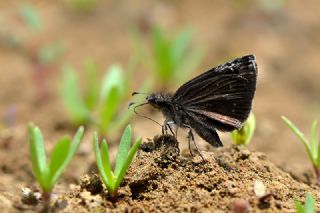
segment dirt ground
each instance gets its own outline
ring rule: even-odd
[[[235,200],[244,199],[248,201],[251,209],[257,211],[273,211],[292,212],[294,195],[301,200],[306,192],[312,192],[319,202],[319,188],[313,185],[312,168],[303,147],[280,119],[280,115],[286,115],[307,134],[313,119],[319,119],[320,106],[319,91],[320,66],[319,59],[320,30],[318,10],[320,3],[315,0],[304,2],[293,0],[287,2],[284,7],[277,10],[268,11],[249,1],[240,5],[229,1],[219,0],[213,1],[207,0],[199,2],[190,0],[180,1],[101,1],[92,13],[85,15],[77,14],[62,1],[30,1],[39,11],[45,25],[43,32],[38,34],[26,33],[15,16],[20,1],[13,0],[9,2],[0,2],[0,35],[23,34],[27,41],[26,52],[9,47],[1,39],[0,46],[0,89],[0,206],[7,212],[23,210],[12,206],[12,202],[18,202],[21,187],[36,187],[29,160],[26,133],[26,125],[30,120],[40,126],[48,143],[46,149],[50,150],[56,139],[65,134],[73,134],[76,129],[68,124],[68,117],[59,98],[59,90],[61,78],[60,65],[71,64],[80,69],[85,58],[92,58],[104,68],[117,61],[125,66],[133,53],[128,29],[146,19],[151,23],[163,26],[170,32],[175,33],[184,26],[192,26],[195,32],[194,43],[206,47],[206,53],[203,61],[194,76],[229,59],[251,53],[256,56],[259,69],[257,90],[253,108],[257,121],[257,129],[249,148],[251,152],[231,146],[230,134],[224,133],[220,135],[227,148],[215,150],[197,137],[198,144],[208,158],[208,164],[199,164],[199,158],[178,157],[164,165],[157,165],[159,155],[140,151],[121,188],[122,196],[113,204],[106,201],[101,193],[92,197],[78,186],[81,176],[91,171],[94,163],[91,142],[93,129],[88,127],[79,151],[54,191],[60,198],[64,196],[71,200],[68,206],[59,210],[66,213],[82,199],[84,203],[79,211],[88,211],[94,207],[85,201],[92,199],[115,211],[122,211],[129,208],[133,212],[141,210],[185,211],[199,211],[199,208],[230,211]],[[60,40],[66,49],[63,57],[51,67],[37,67],[30,56],[36,47],[43,42]],[[160,133],[160,128],[149,121],[134,117],[132,123],[135,135],[143,136],[144,141]],[[273,194],[268,200],[268,208],[259,208],[259,200],[252,191],[252,185],[255,179],[260,179]],[[181,152],[184,157],[188,153],[186,135],[182,130],[179,139]],[[36,69],[47,70],[40,81],[34,74]],[[142,66],[137,71],[137,76],[146,76],[149,70]],[[160,122],[164,118],[158,113],[154,112],[149,115]],[[131,80],[137,87],[144,79],[137,78]],[[244,151],[250,156],[245,159],[238,159]],[[116,140],[112,141],[113,154],[117,147]],[[224,162],[230,170],[223,168],[220,161]],[[190,201],[193,205],[185,206]],[[87,195],[91,198],[81,198]],[[177,200],[181,200],[178,206]]]
[[[70,185],[67,192],[55,196],[52,202],[52,212],[228,212],[240,210],[244,208],[251,212],[295,212],[293,198],[303,200],[306,192],[314,193],[315,199],[320,200],[319,186],[313,185],[307,185],[295,180],[268,160],[265,154],[258,152],[251,152],[247,149],[235,146],[227,148],[219,148],[212,152],[203,152],[204,162],[199,155],[192,158],[179,156],[179,149],[175,139],[169,135],[155,137],[154,141],[144,142],[135,160],[131,166],[123,183],[117,197],[113,199],[108,195],[99,178],[91,173],[81,177],[80,185]],[[28,205],[21,203],[18,198],[14,198],[16,210],[27,210],[36,211],[41,209],[41,202],[37,205]],[[316,208],[320,207],[318,203]]]

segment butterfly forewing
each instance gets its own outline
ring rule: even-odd
[[[256,86],[257,67],[254,56],[250,55],[234,60],[225,64],[212,69],[191,80],[180,87],[173,96],[172,100],[183,107],[189,117],[190,122],[192,123],[195,117],[198,117],[208,125],[223,131],[229,131],[240,128],[242,124],[246,119],[251,109],[252,101]]]

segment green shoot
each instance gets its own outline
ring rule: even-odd
[[[70,67],[65,67],[64,70],[62,82],[62,87],[61,91],[62,97],[63,102],[69,113],[72,123],[77,124],[75,125],[86,123],[90,118],[90,113],[86,106],[81,93],[80,92],[78,80],[76,73],[75,75],[75,70],[74,70]]]
[[[99,69],[97,65],[91,61],[87,61],[85,65],[85,74],[84,91],[81,91],[75,69],[69,67],[65,67],[62,83],[62,90],[61,92],[63,101],[70,115],[71,122],[76,125],[83,124],[92,124],[98,128],[100,134],[104,134],[116,132],[125,125],[132,115],[132,111],[122,107],[129,96],[131,89],[129,88],[131,75],[130,71],[125,77],[121,66],[117,64],[112,65],[107,71],[102,81],[99,81],[98,74]]]
[[[99,0],[67,0],[68,5],[73,9],[78,12],[81,13],[88,13],[92,11],[95,8],[98,1]]]
[[[303,204],[301,202],[296,199],[294,201],[296,208],[296,212],[299,213],[313,213],[317,212],[315,210],[315,200],[312,195],[311,193],[307,193],[305,203],[303,207]]]
[[[93,142],[96,161],[100,175],[103,181],[106,186],[111,197],[115,197],[117,195],[117,191],[136,153],[139,147],[142,140],[139,137],[130,149],[131,141],[132,130],[130,125],[128,125],[125,130],[121,138],[118,152],[116,158],[115,162],[114,171],[112,171],[109,156],[108,144],[104,138],[99,148],[99,141],[97,133],[94,134]]]
[[[52,151],[50,160],[48,163],[46,157],[44,141],[42,134],[39,128],[33,124],[29,124],[28,128],[29,148],[30,152],[33,171],[34,175],[40,186],[42,190],[42,195],[44,202],[46,208],[48,208],[50,203],[50,195],[52,191],[54,186],[71,160],[73,156],[78,148],[82,138],[84,130],[84,128],[80,127],[72,140],[72,142],[68,137],[64,137],[59,140],[58,141]]]
[[[310,139],[308,140],[300,130],[289,120],[284,116],[281,117],[288,126],[293,132],[298,137],[305,147],[307,151],[310,161],[311,161],[315,171],[317,179],[317,182],[320,186],[320,142],[318,136],[317,129],[318,125],[317,121],[313,121],[310,132]]]
[[[192,32],[190,29],[186,29],[179,32],[176,36],[172,38],[168,38],[164,30],[158,27],[152,28],[151,37],[151,49],[144,46],[144,42],[142,40],[142,36],[136,33],[132,36],[134,36],[133,40],[136,50],[139,51],[143,58],[143,61],[146,65],[148,69],[153,70],[153,81],[157,81],[163,88],[171,84],[175,84],[180,83],[186,79],[187,79],[190,74],[190,72],[195,70],[203,56],[203,50],[200,48],[196,48],[191,45],[192,41]],[[140,52],[142,48],[144,50]]]
[[[243,145],[247,146],[250,142],[254,133],[255,129],[255,118],[253,113],[250,113],[249,117],[240,130],[235,130],[231,132],[231,136],[233,140],[234,144],[239,145]]]
[[[42,29],[42,24],[41,19],[39,15],[37,10],[32,6],[28,4],[24,4],[20,7],[19,11],[20,15],[27,26],[34,30],[39,31]]]
[[[63,55],[65,51],[65,49],[62,43],[56,41],[52,41],[54,42],[47,43],[42,46],[38,49],[37,56],[37,60],[39,64],[46,65],[53,64],[59,60]]]

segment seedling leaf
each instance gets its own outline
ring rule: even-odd
[[[174,64],[174,68],[175,67],[179,66],[179,62],[181,62],[182,61],[184,56],[185,56],[186,50],[189,45],[191,41],[192,33],[190,29],[182,30],[174,40],[172,46],[172,60]]]
[[[120,185],[127,171],[127,170],[131,163],[142,141],[142,138],[138,138],[135,143],[130,150],[128,155],[127,158],[123,164],[123,165],[120,171],[118,176],[117,177],[115,185],[115,189],[117,189]]]
[[[316,160],[319,156],[318,155],[318,137],[317,132],[318,124],[316,120],[314,121],[313,121],[310,133],[310,145],[312,153],[312,154],[315,158]]]
[[[304,208],[301,202],[296,199],[294,199],[295,206],[296,208],[296,212],[299,213],[305,213]]]
[[[82,127],[79,127],[74,137],[73,138],[71,145],[71,148],[68,156],[68,160],[74,155],[80,144],[81,140],[83,136],[84,131],[84,127],[80,126]]]
[[[103,140],[101,145],[101,149],[99,149],[99,140],[97,134],[98,133],[94,133],[94,137],[93,139],[95,155],[96,161],[100,175],[109,192],[111,196],[116,196],[119,187],[125,175],[128,168],[132,161],[134,156],[138,149],[142,140],[140,137],[130,149],[131,139],[131,127],[129,124],[123,133],[116,158],[115,167],[115,173],[112,172],[109,157],[108,145],[105,139]]]
[[[114,175],[113,175],[110,161],[109,154],[108,145],[106,140],[104,139],[102,140],[101,149],[101,156],[103,167],[105,172],[110,186],[113,188],[114,182]]]
[[[104,101],[109,95],[113,89],[114,88],[118,88],[121,96],[124,94],[124,89],[121,83],[122,83],[123,78],[122,77],[122,70],[121,66],[117,64],[113,64],[108,70],[107,73],[102,82],[101,95],[101,99],[104,103]]]
[[[117,87],[113,87],[110,91],[106,97],[104,101],[103,108],[101,114],[100,132],[105,132],[108,128],[110,123],[118,108],[118,106],[120,102],[120,92],[118,88]]]
[[[64,137],[58,141],[51,153],[51,156],[49,166],[50,176],[49,174],[50,180],[52,180],[56,173],[60,168],[66,159],[68,155],[68,153],[70,149],[70,140],[68,137]]]
[[[282,118],[293,132],[296,134],[304,145],[307,151],[309,158],[312,163],[314,167],[318,183],[319,185],[320,183],[320,175],[319,171],[320,165],[320,142],[318,138],[317,129],[317,121],[314,121],[311,128],[310,133],[310,140],[308,141],[300,131],[297,127],[294,126],[292,122],[289,121],[286,117],[282,116]]]
[[[25,4],[20,7],[20,14],[24,20],[27,25],[32,28],[39,31],[40,29],[41,31],[42,25],[41,20],[39,15],[36,9],[30,5],[29,4]]]
[[[155,60],[154,63],[156,73],[162,82],[166,82],[169,81],[171,76],[170,73],[174,71],[172,64],[173,66],[171,59],[170,46],[170,42],[166,40],[162,31],[158,28],[154,28],[152,33],[153,37],[154,55]]]
[[[117,178],[128,156],[129,148],[130,150],[131,141],[132,129],[130,125],[128,125],[125,130],[121,138],[119,147],[115,162],[115,168],[114,173]]]
[[[311,193],[307,193],[305,204],[305,212],[308,213],[313,213],[317,212],[315,210],[315,201]]]
[[[47,64],[51,63],[55,61],[60,57],[61,57],[64,52],[64,48],[62,44],[57,42],[52,43],[48,44],[47,44],[40,48],[39,52],[38,53],[38,59],[41,64]]]
[[[43,137],[41,132],[40,129],[32,124],[29,124],[28,128],[29,142],[29,147],[31,155],[31,160],[34,174],[41,187],[46,188],[45,181],[45,177],[47,172],[46,157]]]
[[[231,136],[233,140],[236,145],[243,145],[247,146],[250,142],[253,136],[255,129],[255,118],[253,113],[250,113],[250,114],[247,120],[241,128],[240,130],[235,130],[231,132]]]
[[[315,210],[315,200],[312,195],[311,193],[307,193],[304,206],[303,205],[299,200],[295,199],[294,200],[295,205],[296,209],[296,212],[299,213],[313,213],[317,212]]]
[[[65,104],[71,116],[75,123],[82,123],[89,119],[90,115],[88,110],[85,105],[83,99],[82,101],[81,95],[79,91],[79,87],[78,83],[77,78],[73,70],[69,67],[65,67],[64,70],[63,80],[62,95]]]
[[[97,133],[95,131],[93,139],[94,146],[94,149],[95,157],[98,169],[102,179],[106,186],[107,186],[108,190],[110,190],[110,183],[106,175],[102,161],[101,153],[100,150],[99,145],[99,141]]]
[[[79,127],[75,135],[72,140],[68,153],[65,159],[62,163],[57,171],[56,171],[51,180],[51,185],[53,186],[57,181],[60,177],[67,166],[71,160],[79,146],[84,133],[84,129],[81,125],[81,127]]]
[[[305,146],[307,149],[310,155],[311,154],[313,153],[310,153],[310,147],[308,141],[305,137],[303,133],[288,119],[284,116],[281,116],[281,117],[285,122],[290,129],[292,130]]]

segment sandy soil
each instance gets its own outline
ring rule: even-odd
[[[251,212],[294,212],[294,198],[303,200],[306,192],[314,194],[316,200],[320,199],[319,187],[315,185],[309,186],[296,180],[269,161],[265,154],[258,152],[251,152],[247,149],[236,146],[217,149],[213,152],[201,152],[205,160],[204,162],[199,155],[193,158],[180,156],[178,145],[173,137],[169,135],[163,135],[143,144],[128,172],[116,198],[110,197],[99,178],[93,174],[86,175],[81,178],[80,185],[71,185],[69,191],[55,197],[52,206],[54,212],[165,212],[227,212],[239,210],[244,206]],[[37,206],[25,205],[19,202],[15,204],[16,209],[33,210],[41,209],[41,201]],[[320,207],[318,201],[317,208]]]

